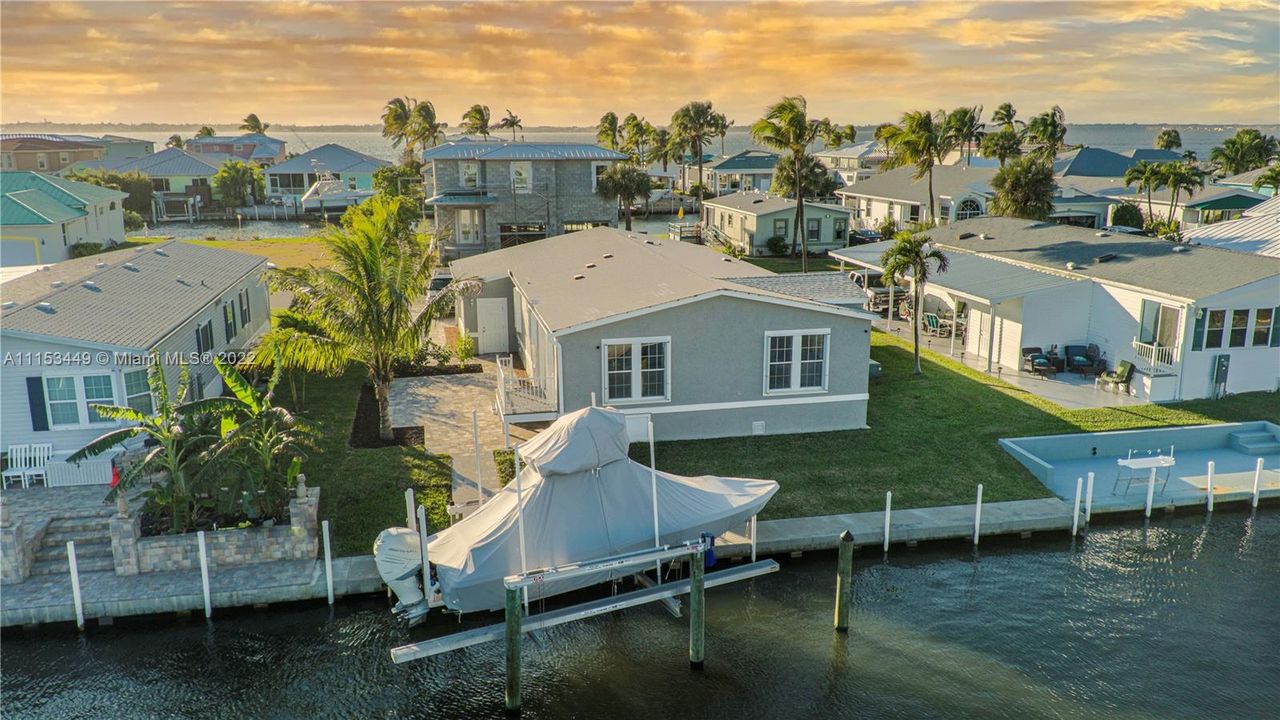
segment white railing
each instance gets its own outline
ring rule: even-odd
[[[1142,343],[1135,337],[1132,342],[1132,346],[1135,352],[1139,368],[1151,371],[1171,372],[1175,369],[1178,350],[1177,346],[1167,346],[1151,343]]]
[[[512,356],[498,357],[498,399],[500,410],[504,415],[511,414],[553,412],[557,409],[556,389],[553,378],[545,376],[520,376],[514,369]]]

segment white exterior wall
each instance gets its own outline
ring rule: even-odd
[[[1082,281],[1069,285],[1051,288],[1025,296],[1022,300],[1022,316],[1025,320],[1019,347],[1019,355],[1016,366],[1021,367],[1020,347],[1041,347],[1047,352],[1051,345],[1079,344],[1089,333],[1089,313],[1081,311],[1090,302],[1092,291],[1092,282]]]
[[[979,358],[986,359],[990,349],[996,364],[1015,369],[1021,367],[1021,348],[1024,344],[1023,339],[1023,298],[1014,298],[1000,302],[997,306],[994,334],[995,338],[994,349],[990,345],[990,311],[989,306],[970,303],[965,342],[965,352]]]
[[[71,245],[82,242],[97,243],[105,248],[123,242],[125,238],[122,204],[115,200],[115,210],[110,210],[110,203],[100,203],[85,207],[87,215],[61,223],[45,225],[5,225],[0,228],[0,265],[9,266],[53,263],[68,259],[68,249]]]
[[[1183,369],[1180,388],[1182,399],[1209,397],[1212,389],[1211,372],[1215,356],[1226,353],[1231,356],[1226,390],[1229,394],[1257,391],[1272,391],[1280,389],[1280,347],[1254,347],[1252,343],[1256,320],[1256,312],[1251,312],[1245,347],[1191,350],[1192,340],[1187,336],[1183,343]],[[1183,329],[1188,334],[1194,330],[1194,314],[1197,309],[1211,310],[1220,309],[1228,310],[1228,327],[1225,335],[1229,336],[1230,310],[1247,309],[1253,310],[1280,305],[1280,277],[1274,277],[1204,299],[1187,314],[1191,316]]]

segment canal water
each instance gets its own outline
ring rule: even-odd
[[[1274,718],[1280,705],[1280,515],[1272,506],[1255,513],[1219,512],[1209,519],[1188,514],[1141,523],[1098,525],[1075,544],[1065,537],[985,542],[978,554],[960,544],[892,549],[887,561],[876,549],[858,551],[854,625],[846,640],[831,631],[834,555],[820,553],[782,561],[781,573],[708,592],[707,665],[700,673],[687,668],[687,625],[652,605],[535,634],[525,645],[525,718]],[[5,636],[3,714],[7,718],[502,717],[503,648],[494,643],[399,667],[390,663],[387,650],[396,644],[456,630],[454,621],[436,616],[431,626],[408,633],[394,626],[381,599],[342,605],[333,615],[324,607],[224,613],[208,626],[203,621],[133,620],[78,636],[65,628]]]

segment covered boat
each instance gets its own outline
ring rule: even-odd
[[[520,449],[521,468],[519,482],[512,481],[467,518],[428,538],[428,559],[434,567],[445,606],[458,611],[494,610],[504,606],[503,578],[523,572],[655,547],[654,491],[656,485],[658,535],[662,544],[675,544],[739,528],[760,511],[779,487],[775,481],[708,476],[684,477],[657,471],[629,459],[625,415],[606,408],[588,408],[563,416]],[[606,572],[528,588],[531,600],[607,581],[617,575]]]

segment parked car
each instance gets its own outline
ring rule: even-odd
[[[854,229],[849,236],[849,245],[853,246],[873,243],[882,240],[883,236],[878,231],[867,229]]]
[[[887,310],[890,306],[890,299],[891,289],[881,284],[882,273],[874,271],[860,270],[851,271],[849,276],[864,292],[867,298],[866,307],[869,311],[878,312]],[[891,290],[896,299],[909,297],[908,288],[897,286]]]

